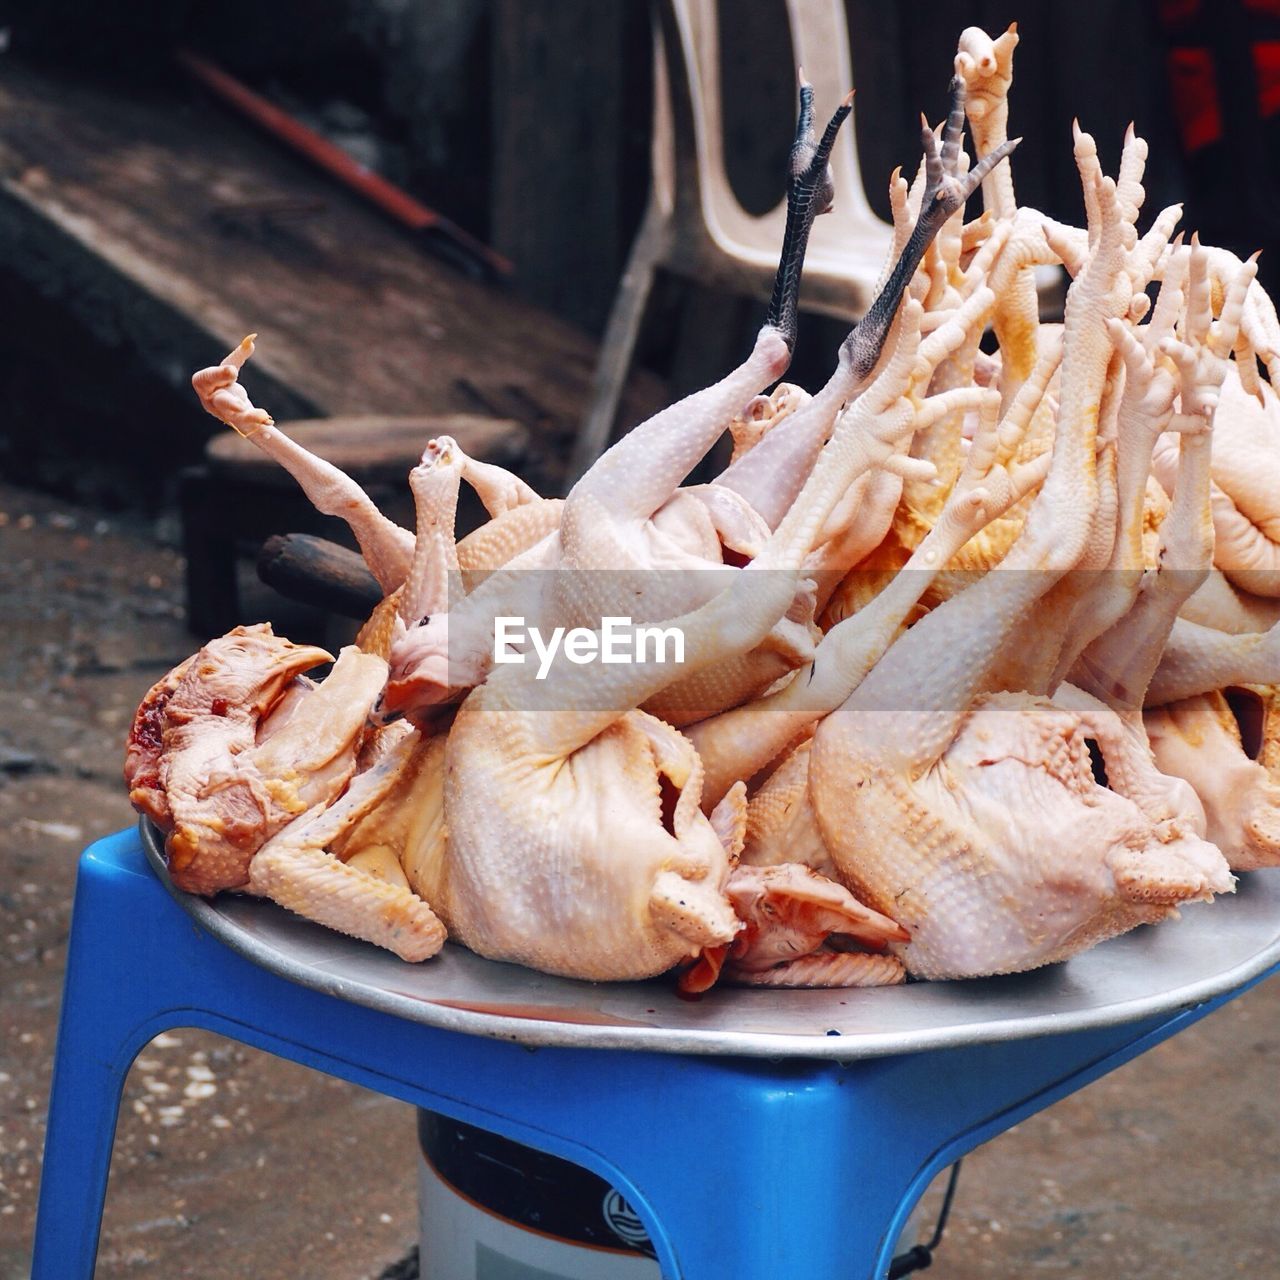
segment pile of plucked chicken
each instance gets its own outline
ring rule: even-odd
[[[1280,863],[1280,574],[1280,324],[1252,263],[1178,233],[1179,207],[1144,216],[1144,142],[1129,129],[1116,175],[1103,173],[1092,136],[1074,130],[1085,226],[1064,225],[1016,202],[1006,118],[1016,31],[992,39],[974,27],[961,37],[948,120],[923,132],[924,159],[914,183],[892,177],[893,245],[876,300],[836,353],[829,382],[812,394],[787,383],[808,230],[830,197],[829,153],[849,100],[819,135],[806,84],[790,166],[787,228],[769,317],[740,367],[628,432],[558,500],[436,438],[410,474],[417,528],[392,524],[350,478],[290,440],[237,382],[253,340],[193,379],[205,408],[288,469],[320,511],[346,518],[385,597],[352,645],[333,657],[251,625],[211,641],[146,694],[128,742],[126,776],[133,802],[163,832],[172,881],[193,893],[246,892],[418,962],[450,940],[485,956],[585,980],[634,980],[674,971],[682,985],[865,986],[1032,970],[1234,888],[1234,872]],[[682,661],[654,650],[638,661],[494,661],[496,620],[519,616],[527,629],[599,629],[618,615],[681,633]],[[1039,320],[1036,267],[1059,266],[1069,279],[1064,324]],[[454,537],[462,484],[474,488],[490,519],[467,538]],[[709,484],[682,483],[729,430],[732,462]],[[981,188],[982,214],[966,221],[966,200]]]

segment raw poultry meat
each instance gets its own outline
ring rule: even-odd
[[[347,519],[385,598],[326,679],[315,685],[300,673],[328,656],[248,627],[213,642],[154,686],[140,706],[125,765],[135,805],[166,832],[171,874],[180,888],[261,893],[310,918],[420,960],[451,939],[485,956],[580,979],[629,980],[679,970],[682,987],[868,985],[1013,972],[1063,960],[1098,942],[1234,888],[1233,872],[1280,861],[1280,613],[1270,573],[1280,535],[1269,472],[1280,464],[1280,324],[1248,261],[1175,233],[1181,209],[1162,209],[1140,233],[1147,144],[1129,128],[1115,179],[1104,175],[1092,136],[1074,128],[1085,224],[1074,228],[1016,202],[1007,125],[1017,31],[961,35],[947,120],[922,131],[924,161],[914,181],[892,175],[893,248],[873,305],[839,349],[831,378],[813,394],[788,383],[808,231],[831,197],[827,158],[850,101],[816,134],[812,90],[804,82],[788,178],[788,220],[767,321],[740,367],[634,429],[596,462],[561,503],[437,438],[411,473],[415,529],[389,522],[353,481],[290,441],[238,383],[253,338],[193,380],[204,407],[286,466],[319,509]],[[607,658],[609,627],[617,621],[679,637],[680,647]],[[1041,322],[1034,270],[1058,266],[1071,278],[1063,324]],[[453,525],[461,483],[473,486],[491,519],[459,541]],[[683,482],[727,430],[735,446],[729,465],[707,485]],[[985,212],[966,221],[965,200],[981,186]],[[525,628],[509,646],[497,636],[512,614]],[[978,160],[962,145],[966,114]]]
[[[353,782],[369,704],[385,678],[385,662],[354,648],[344,649],[328,678],[318,686],[301,678],[301,672],[333,659],[323,649],[294,645],[264,625],[238,628],[211,643],[149,692],[135,720],[125,769],[133,800],[163,830],[170,874],[176,886],[198,894],[245,888],[292,907],[317,904],[305,913],[418,960],[436,951],[445,937],[428,906],[409,893],[370,893],[373,884],[330,857],[309,860],[286,856],[281,838],[302,815],[320,813],[369,787],[378,770],[365,770]]]
[[[547,599],[527,602],[522,612],[576,626],[612,613],[624,593],[629,617],[647,623],[674,618],[714,596],[725,564],[722,549],[753,555],[799,491],[840,407],[875,369],[899,300],[929,243],[991,168],[1013,149],[1009,142],[981,160],[972,173],[958,172],[964,89],[956,81],[949,127],[940,150],[931,130],[925,131],[930,162],[919,215],[872,306],[839,349],[836,373],[825,390],[775,428],[713,484],[697,491],[718,537],[672,536],[672,503],[693,495],[677,486],[728,427],[735,413],[786,370],[796,335],[796,296],[809,227],[825,201],[827,156],[851,104],[843,102],[819,140],[811,135],[812,90],[804,84],[788,193],[788,228],[770,312],[747,361],[721,381],[664,410],[617,442],[574,486],[565,503],[554,562],[559,570]],[[444,693],[483,679],[494,611],[508,608],[508,595],[480,591],[461,608],[406,636],[392,653],[392,681],[383,705],[411,715]],[[648,709],[680,727],[756,694],[807,657],[812,647],[802,617],[781,618],[756,651],[735,662],[727,656],[712,670],[679,682]],[[447,651],[450,662],[445,687],[432,675]],[[769,455],[762,470],[744,474],[763,453]]]

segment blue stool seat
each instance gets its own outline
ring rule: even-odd
[[[1054,1014],[1006,1022],[982,1039],[956,1034],[917,1037],[918,1052],[891,1052],[893,1041],[848,1035],[777,1041],[722,1036],[712,1053],[699,1045],[697,1023],[721,1017],[714,994],[687,1012],[693,1031],[669,1037],[678,1052],[657,1052],[661,1037],[603,1016],[584,1038],[507,1004],[500,1016],[453,1001],[426,1002],[408,990],[357,1004],[338,966],[295,982],[231,948],[178,904],[149,864],[139,834],[128,830],[94,844],[80,857],[33,1256],[35,1280],[70,1280],[92,1276],[121,1088],[132,1059],[151,1038],[170,1027],[201,1027],[556,1155],[596,1172],[622,1192],[647,1227],[665,1277],[693,1280],[817,1280],[824,1277],[884,1277],[908,1213],[936,1173],[979,1144],[1167,1038],[1275,970],[1280,962],[1280,879],[1266,876],[1238,902],[1215,903],[1212,937],[1227,938],[1205,961],[1205,974],[1165,1002],[1118,1001],[1089,1018],[1070,1008],[1082,985],[1072,977],[1047,980],[1064,1029],[1054,1035]],[[954,1000],[962,1023],[982,984],[900,988],[882,1007],[888,1018],[903,1000]],[[524,972],[466,957],[498,981]],[[793,993],[744,993],[765,998],[774,1009]],[[838,993],[851,1007],[872,1008],[855,993]],[[652,986],[654,1008],[668,993]],[[831,1001],[836,993],[794,993]]]

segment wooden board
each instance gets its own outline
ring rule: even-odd
[[[601,3],[597,0],[495,0],[493,7],[491,224],[494,245],[517,264],[517,288],[596,332],[603,329],[622,267],[644,210],[649,183],[651,99],[650,34],[647,3]]]
[[[435,436],[450,435],[469,456],[513,468],[523,459],[528,433],[516,421],[456,414],[427,416],[364,415],[282,422],[278,425],[294,440],[363,484],[389,484],[404,487],[409,469],[418,461],[427,442]],[[248,439],[229,431],[211,440],[206,456],[215,471],[234,471],[241,481],[291,489],[297,485],[289,473]]]
[[[139,365],[186,397],[192,370],[218,360],[249,330],[260,334],[258,352],[244,378],[252,396],[277,417],[472,412],[519,419],[537,430],[539,449],[553,461],[582,415],[596,353],[587,336],[525,301],[471,280],[425,253],[411,236],[181,82],[105,86],[7,61],[0,100],[0,268],[75,317],[124,366]],[[640,393],[652,405],[661,399],[651,378]],[[154,430],[162,436],[173,424],[159,421]]]

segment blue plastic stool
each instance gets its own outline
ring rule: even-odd
[[[75,899],[35,1240],[34,1280],[71,1280],[92,1275],[122,1082],[135,1055],[153,1036],[173,1027],[200,1027],[555,1154],[594,1171],[620,1189],[645,1223],[665,1277],[689,1280],[813,1280],[885,1276],[905,1218],[937,1172],[971,1149],[1193,1023],[1254,982],[1171,1017],[1055,1036],[852,1062],[700,1057],[604,1050],[529,1047],[423,1026],[296,985],[249,962],[196,927],[151,870],[136,832],[127,831],[100,841],[82,854]]]

